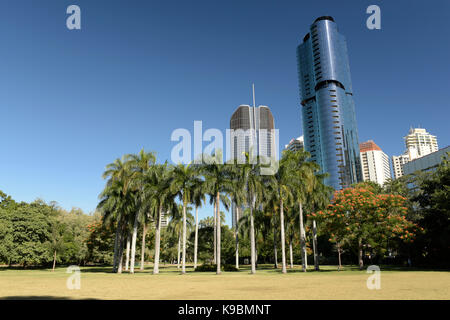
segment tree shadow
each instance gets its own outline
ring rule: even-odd
[[[80,270],[83,273],[113,273],[113,270],[112,266],[97,266],[99,267],[94,266],[91,266],[87,267],[81,267]]]
[[[0,300],[97,300],[99,299],[90,298],[82,299],[78,299],[67,297],[47,296],[9,296],[5,297],[0,297]]]

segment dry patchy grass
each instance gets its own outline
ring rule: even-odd
[[[237,272],[225,272],[221,274],[193,272],[191,268],[184,276],[173,266],[163,267],[160,275],[152,275],[150,265],[143,271],[137,270],[136,274],[111,274],[111,268],[89,267],[81,268],[81,290],[69,290],[66,286],[68,275],[65,268],[57,268],[55,272],[47,269],[33,270],[25,270],[0,268],[0,298],[49,298],[72,299],[172,299],[176,300],[207,299],[328,299],[450,299],[450,272],[442,271],[423,271],[381,270],[381,290],[370,290],[365,286],[368,276],[366,272],[347,267],[345,271],[337,272],[335,266],[324,266],[320,272],[301,272],[298,266],[284,275],[268,266],[261,270],[257,270],[257,275],[251,275],[247,268]]]

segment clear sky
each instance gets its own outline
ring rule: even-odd
[[[333,15],[341,33],[347,37],[349,55],[360,142],[372,139],[390,156],[404,152],[404,137],[411,126],[422,126],[438,137],[439,147],[450,145],[450,40],[450,1],[363,1],[251,1],[245,0],[233,1],[43,0],[2,0],[0,4],[0,189],[20,201],[33,201],[37,196],[47,201],[55,200],[64,208],[79,207],[88,212],[94,210],[105,182],[100,178],[105,166],[123,154],[137,152],[143,147],[157,152],[159,161],[170,159],[170,152],[175,143],[170,141],[171,132],[178,127],[193,130],[193,120],[203,120],[203,128],[228,129],[231,114],[239,104],[251,104],[251,82],[256,85],[256,103],[270,106],[279,130],[281,147],[302,133],[297,75],[296,48],[316,17]],[[71,3],[81,7],[81,30],[67,30],[66,25],[66,9]],[[381,7],[381,30],[368,30],[366,8],[373,3]],[[201,218],[212,213],[208,206],[200,212]]]

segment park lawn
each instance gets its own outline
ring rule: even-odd
[[[60,299],[160,299],[181,300],[210,299],[236,299],[240,300],[267,299],[379,299],[450,299],[450,271],[422,271],[385,269],[381,267],[381,290],[369,290],[365,284],[370,274],[352,267],[345,267],[345,271],[337,272],[335,266],[322,266],[320,272],[310,271],[304,274],[297,265],[285,275],[269,266],[264,266],[254,275],[250,275],[248,267],[238,272],[224,272],[219,276],[214,273],[192,272],[192,268],[187,268],[188,273],[181,276],[175,266],[162,266],[160,275],[152,275],[149,265],[144,271],[137,270],[135,274],[112,274],[110,267],[81,267],[81,290],[69,290],[66,286],[67,277],[71,275],[66,272],[66,268],[57,268],[54,273],[49,269],[28,270],[0,268],[0,299],[28,298],[39,299],[53,298]]]

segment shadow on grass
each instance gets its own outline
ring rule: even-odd
[[[92,298],[82,299],[75,299],[67,297],[47,296],[8,296],[6,297],[0,297],[0,301],[3,300],[99,300],[97,299]]]

